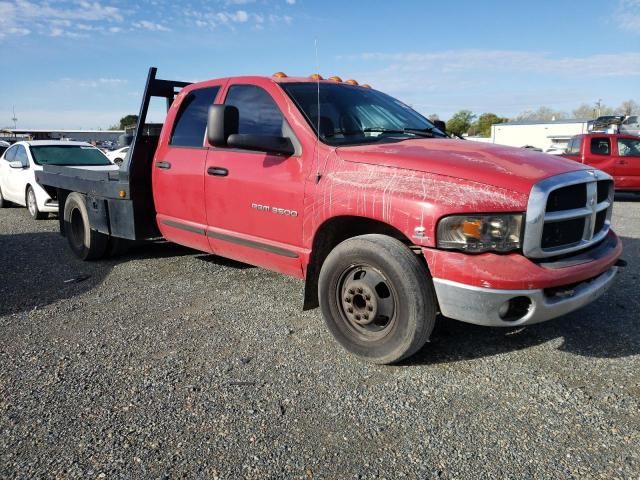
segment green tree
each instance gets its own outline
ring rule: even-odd
[[[573,110],[573,114],[576,119],[592,119],[596,118],[597,114],[597,108],[595,105],[591,105],[584,103],[580,105],[580,106]]]
[[[476,116],[472,112],[468,110],[462,110],[455,113],[447,122],[447,131],[452,134],[460,136],[468,131],[472,124],[472,123]]]
[[[546,106],[540,106],[537,110],[533,111],[526,111],[516,116],[514,120],[530,120],[547,121],[564,119],[568,118],[567,112],[558,111]]]
[[[625,116],[640,114],[640,105],[633,100],[630,99],[623,102],[618,108],[616,112],[622,115],[627,115]]]
[[[128,127],[137,125],[138,116],[133,114],[130,114],[125,116],[120,119],[120,129],[123,130]]]
[[[491,126],[498,123],[503,123],[508,122],[509,118],[500,117],[493,113],[482,113],[478,118],[471,126],[468,131],[469,135],[475,135],[485,137],[489,137],[491,134]]]

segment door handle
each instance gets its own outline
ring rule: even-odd
[[[208,175],[216,176],[220,176],[224,177],[228,175],[228,171],[226,168],[218,167],[210,167],[206,170]]]
[[[162,169],[169,169],[171,168],[171,164],[170,162],[162,161],[158,161],[160,162],[156,162],[156,167]]]

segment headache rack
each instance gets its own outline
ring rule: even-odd
[[[155,208],[153,200],[151,171],[153,159],[160,135],[162,124],[147,124],[146,120],[151,97],[165,98],[167,111],[179,90],[189,85],[189,82],[166,80],[156,78],[157,68],[151,67],[149,71],[136,125],[128,154],[119,171],[93,171],[61,166],[45,165],[42,172],[36,172],[37,181],[57,199],[62,211],[67,194],[71,192],[79,192],[86,195],[90,224],[93,229],[112,236],[133,240],[152,239],[160,236],[155,220]],[[59,215],[62,228],[63,215]]]

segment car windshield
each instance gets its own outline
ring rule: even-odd
[[[401,139],[421,137],[445,137],[444,133],[439,130],[427,119],[405,104],[379,91],[354,85],[343,84],[303,82],[299,83],[284,83],[280,85],[299,108],[313,129],[323,142],[332,145],[351,145],[376,142],[389,142]]]
[[[31,146],[30,148],[35,163],[39,165],[89,166],[94,166],[111,165],[111,163],[105,155],[98,149],[92,146],[74,145],[42,145],[40,146]]]

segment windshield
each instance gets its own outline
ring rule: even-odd
[[[302,82],[304,83],[284,83],[280,85],[295,103],[323,142],[332,145],[349,145],[387,141],[396,141],[400,138],[431,137],[445,137],[444,133],[439,130],[427,119],[403,103],[381,92],[357,86],[341,84]]]
[[[75,166],[79,165],[84,166],[99,166],[112,164],[104,154],[98,149],[92,146],[72,145],[46,145],[44,146],[31,146],[30,148],[34,162],[39,165],[56,165]]]

